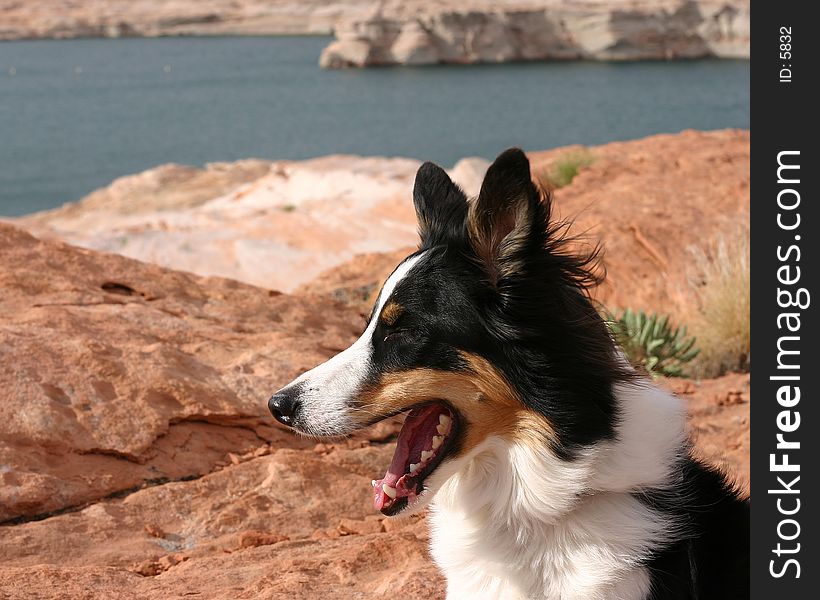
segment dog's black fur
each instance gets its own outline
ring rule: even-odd
[[[661,512],[686,524],[683,534],[672,544],[658,552],[647,564],[652,576],[652,593],[649,600],[674,600],[743,599],[750,597],[750,502],[741,500],[738,493],[717,470],[687,456],[679,462],[680,483],[671,491],[651,490],[638,495],[641,500]]]

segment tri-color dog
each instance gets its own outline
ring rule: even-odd
[[[719,473],[691,458],[682,405],[675,397],[659,389],[629,366],[588,297],[596,252],[581,257],[569,250],[563,224],[550,221],[550,198],[532,183],[528,160],[519,149],[502,153],[488,170],[477,198],[470,202],[442,169],[428,162],[419,169],[413,194],[422,244],[398,266],[384,284],[364,333],[351,347],[295,380],[272,397],[268,406],[277,420],[301,433],[316,436],[340,436],[393,415],[407,413],[392,460],[383,478],[374,482],[374,507],[387,515],[415,512],[430,504],[431,554],[446,575],[450,600],[501,599],[612,600],[748,598],[749,507]]]

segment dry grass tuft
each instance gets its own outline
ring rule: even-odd
[[[689,277],[689,283],[696,299],[696,313],[689,319],[691,331],[697,338],[701,352],[690,366],[690,374],[700,377],[715,377],[730,371],[748,372],[750,364],[750,234],[748,221],[738,226],[733,236],[722,236],[707,247],[692,247],[693,267]]]

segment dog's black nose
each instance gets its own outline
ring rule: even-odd
[[[275,419],[286,426],[292,427],[299,408],[299,402],[296,394],[284,392],[278,392],[269,399],[268,408]]]

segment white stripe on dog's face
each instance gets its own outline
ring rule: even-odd
[[[297,393],[300,405],[297,429],[309,435],[343,435],[355,428],[349,413],[350,404],[365,382],[372,365],[373,355],[373,334],[382,310],[400,281],[406,277],[422,257],[423,253],[407,260],[398,267],[386,281],[379,295],[373,317],[365,331],[353,345],[324,363],[306,372],[280,391],[286,393],[290,391]]]

